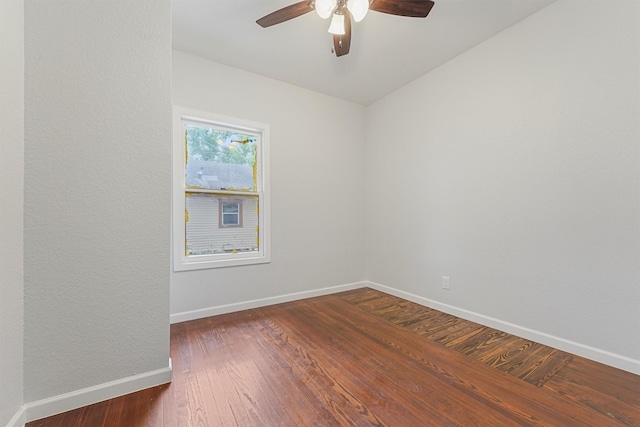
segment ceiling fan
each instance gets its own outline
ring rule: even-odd
[[[351,40],[351,19],[359,23],[364,17],[369,9],[378,12],[399,16],[424,18],[428,15],[434,5],[434,1],[428,0],[302,0],[271,13],[257,20],[257,24],[264,28],[278,24],[305,14],[314,10],[324,19],[333,16],[328,32],[333,34],[333,52],[339,57],[349,53]]]

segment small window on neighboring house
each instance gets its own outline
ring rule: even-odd
[[[175,107],[174,119],[174,194],[173,223],[174,269],[178,271],[269,262],[269,220],[268,167],[268,126]]]
[[[242,227],[242,200],[233,201],[229,201],[221,200],[219,202],[220,214],[219,212],[220,223],[220,227]]]

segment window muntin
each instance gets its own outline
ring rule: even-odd
[[[173,231],[174,265],[175,271],[269,262],[269,228],[268,213],[269,209],[267,169],[268,165],[267,149],[268,137],[268,126],[231,119],[176,107],[174,118],[174,223]]]

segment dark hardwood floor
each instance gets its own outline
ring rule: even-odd
[[[640,377],[436,311],[377,291],[365,288],[342,293],[176,324],[171,326],[171,354],[175,376],[172,383],[29,423],[27,427],[241,426],[640,426]]]

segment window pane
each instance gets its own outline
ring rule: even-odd
[[[223,214],[223,224],[226,225],[238,225],[239,223],[239,216],[236,214]]]
[[[186,245],[185,252],[187,256],[228,253],[243,252],[254,252],[259,250],[258,227],[259,214],[257,196],[234,196],[239,202],[225,204],[223,199],[229,196],[205,193],[195,193],[187,192],[186,197]],[[239,226],[221,227],[221,224],[228,225],[242,224]],[[229,209],[236,212],[227,213],[227,209]],[[240,203],[242,204],[242,209],[238,209]],[[223,218],[218,217],[222,211]],[[220,202],[224,204],[221,210]]]
[[[256,191],[255,169],[257,137],[220,128],[209,127],[202,125],[185,124],[187,158],[185,176],[187,186],[210,189],[225,190],[237,190]]]
[[[239,203],[236,202],[232,203],[227,202],[223,202],[223,213],[226,214],[238,214],[239,212]]]

